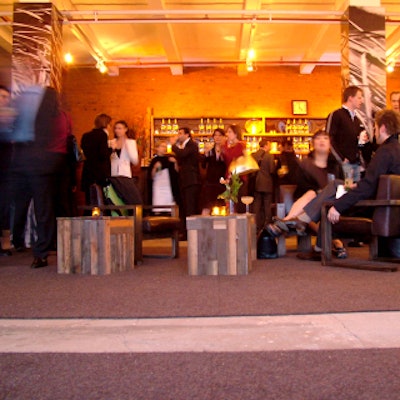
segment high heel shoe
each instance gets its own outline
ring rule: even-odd
[[[306,231],[307,227],[307,223],[304,222],[297,219],[284,220],[279,218],[275,217],[274,222],[267,225],[266,229],[271,236],[276,237],[280,236],[283,234],[293,232],[299,236],[303,236],[307,235]]]

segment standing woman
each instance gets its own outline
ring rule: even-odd
[[[82,136],[81,147],[84,153],[85,157],[82,173],[81,189],[85,192],[86,205],[90,205],[90,186],[95,183],[104,186],[111,173],[111,165],[110,158],[111,150],[108,146],[108,141],[111,118],[108,114],[98,114],[95,119],[92,131],[86,133]]]
[[[226,165],[227,170],[225,175],[227,178],[230,177],[229,168],[230,163],[239,157],[244,155],[245,149],[245,144],[241,141],[242,135],[241,128],[239,125],[233,124],[234,125],[229,125],[226,131],[227,141],[222,147],[222,155]],[[239,202],[236,206],[236,211],[240,213],[245,213],[245,206],[240,201],[240,197],[248,195],[248,180],[246,176],[241,177],[242,184],[239,190],[238,196]]]
[[[202,167],[206,169],[205,179],[202,192],[202,206],[204,214],[208,214],[212,207],[223,201],[224,200],[217,200],[218,195],[225,191],[225,185],[220,183],[220,178],[225,176],[227,167],[222,155],[222,147],[225,143],[226,139],[225,132],[222,128],[216,128],[213,133],[214,145],[213,147],[206,144],[205,153],[202,157],[201,160]]]
[[[139,159],[137,145],[132,132],[129,128],[127,123],[123,120],[119,120],[114,125],[114,139],[109,141],[109,147],[113,150],[110,157],[111,161],[111,176],[110,181],[115,190],[121,198],[126,204],[143,204],[142,197],[133,178],[132,167],[139,164]]]
[[[136,140],[132,137],[128,126],[126,122],[121,119],[114,124],[114,132],[115,138],[109,142],[112,150],[111,159],[111,176],[122,176],[132,178],[132,173],[131,164],[138,165],[139,159]]]

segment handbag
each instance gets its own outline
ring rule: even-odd
[[[277,244],[275,238],[271,237],[267,230],[263,229],[259,234],[257,240],[257,259],[273,259],[278,257]]]

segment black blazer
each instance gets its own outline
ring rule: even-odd
[[[172,151],[175,153],[179,168],[179,178],[180,184],[182,188],[188,187],[194,185],[200,185],[201,181],[199,163],[199,158],[198,147],[197,143],[190,139],[187,143],[184,149],[180,149],[176,144],[172,146]]]
[[[81,187],[83,191],[87,191],[91,184],[96,183],[104,186],[105,180],[111,176],[111,164],[110,160],[111,150],[108,146],[108,134],[102,129],[93,129],[93,130],[84,134],[81,141],[81,147],[84,153],[85,157],[82,173],[82,178]]]

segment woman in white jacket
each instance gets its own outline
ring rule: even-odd
[[[109,145],[112,149],[111,160],[111,176],[122,176],[132,178],[131,164],[136,165],[139,163],[139,159],[136,140],[129,138],[128,135],[129,128],[126,122],[121,120],[114,123],[114,132],[115,138],[109,141]]]

